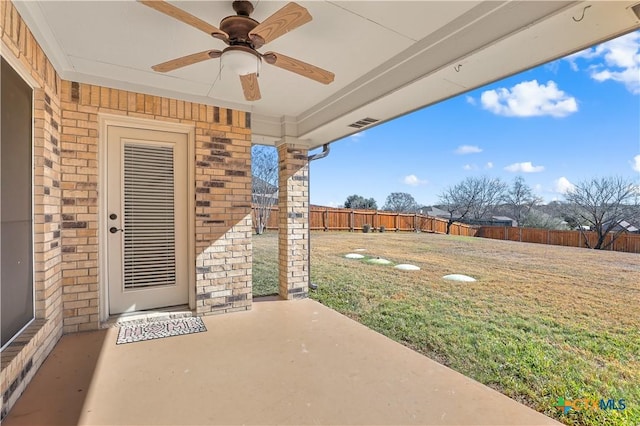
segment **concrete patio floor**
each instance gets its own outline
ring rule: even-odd
[[[111,425],[188,424],[421,424],[478,425],[482,424],[537,425],[559,423],[489,388],[435,362],[310,299],[292,302],[256,299],[252,311],[203,318],[208,332],[116,346],[117,328],[69,335],[63,337],[5,420],[3,425],[96,424]]]

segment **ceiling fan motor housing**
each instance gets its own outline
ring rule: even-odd
[[[233,1],[233,7],[237,14],[224,18],[220,23],[220,29],[229,35],[228,41],[230,46],[245,46],[254,49],[258,49],[262,45],[256,45],[255,41],[249,37],[249,32],[259,25],[259,22],[249,17],[250,13],[253,12],[253,5],[248,1]]]

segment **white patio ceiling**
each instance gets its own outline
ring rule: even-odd
[[[210,60],[165,74],[153,73],[150,66],[170,59],[208,49],[223,49],[225,44],[196,29],[134,1],[29,1],[15,1],[16,6],[63,79],[251,111],[254,143],[272,144],[281,139],[294,138],[304,140],[312,148],[359,131],[348,125],[367,117],[384,121],[633,30],[640,27],[640,20],[632,8],[638,1],[349,1],[299,1],[314,16],[312,21],[259,49],[264,53],[270,49],[335,72],[335,81],[327,86],[263,63],[259,79],[263,99],[255,102],[245,102],[238,77],[223,72],[220,76],[219,59]],[[230,1],[172,1],[175,5],[217,26],[223,17],[234,14]],[[256,10],[251,16],[260,22],[287,2],[262,0],[254,3]]]

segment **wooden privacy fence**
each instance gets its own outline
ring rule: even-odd
[[[498,227],[482,226],[477,231],[476,236],[486,238],[535,243],[576,247],[587,247],[585,239],[588,239],[590,246],[595,245],[597,238],[597,234],[591,231],[587,232],[573,231],[552,230],[532,228]],[[607,248],[607,250],[635,253],[640,253],[640,234],[623,234],[618,237],[612,245]],[[609,243],[613,237],[610,233],[605,240],[605,245]]]
[[[418,231],[445,234],[447,221],[443,219],[419,214],[396,213],[370,210],[355,210],[349,209],[312,206],[310,210],[310,229],[326,231],[362,231],[365,224],[369,225],[372,231],[380,231],[382,226],[387,231]],[[595,232],[568,231],[496,226],[474,226],[458,223],[452,223],[450,231],[450,235],[475,236],[484,238],[576,247],[586,247],[585,238],[588,238],[592,247],[598,238]],[[623,234],[606,250],[636,253],[640,253],[640,234]],[[273,207],[266,228],[273,230],[278,229],[278,207]],[[605,244],[611,241],[612,235],[608,235]]]
[[[417,231],[439,233],[446,233],[446,220],[419,214],[396,213],[371,210],[358,210],[311,206],[309,222],[311,230],[334,231],[362,231],[365,224],[369,225],[372,231],[380,231],[383,226],[386,231]],[[451,235],[475,236],[477,228],[465,224],[453,223],[450,230]],[[278,229],[278,208],[274,207],[269,217],[266,229]]]

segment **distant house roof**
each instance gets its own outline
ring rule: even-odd
[[[626,221],[621,221],[623,222],[620,222],[619,226],[625,229],[627,230],[625,231],[632,233],[636,233],[640,232],[640,229]]]
[[[258,192],[264,194],[273,194],[279,191],[277,185],[273,185],[258,177],[252,175],[252,186],[253,192]]]
[[[499,221],[505,221],[503,222],[511,221],[513,226],[515,227],[518,226],[517,220],[511,218],[506,216],[492,216],[492,219]]]
[[[612,231],[616,232],[620,232],[622,231],[632,233],[640,233],[640,229],[637,227],[628,222],[623,220],[620,223],[613,227]],[[609,226],[610,222],[606,222],[602,224],[606,227]]]
[[[430,207],[430,209],[426,211],[426,214],[430,216],[437,217],[446,217],[446,218],[450,217],[450,215],[447,211],[440,209],[436,207]]]

